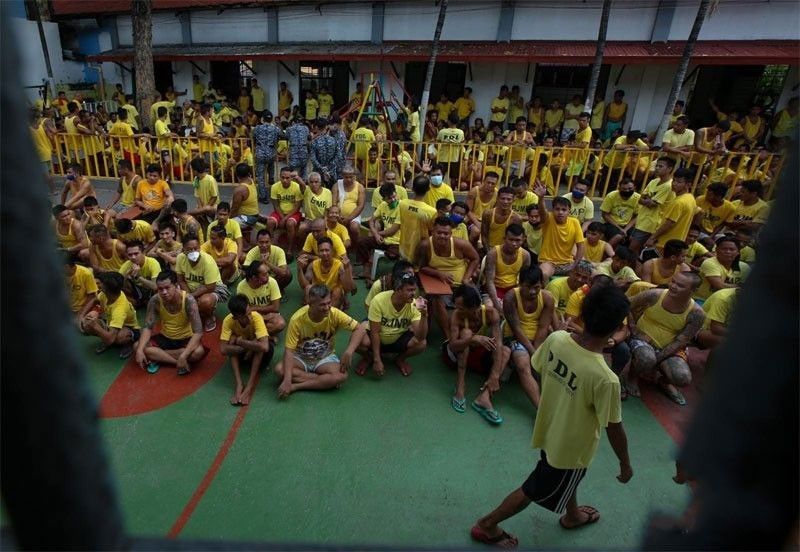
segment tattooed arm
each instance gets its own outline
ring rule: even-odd
[[[657,364],[668,358],[684,348],[691,342],[700,330],[703,324],[705,318],[705,314],[702,308],[694,303],[692,311],[688,314],[685,327],[676,337],[674,341],[662,349],[657,356],[656,361]]]

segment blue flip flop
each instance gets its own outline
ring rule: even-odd
[[[459,413],[465,413],[466,409],[466,398],[459,399],[454,396],[451,400],[451,405],[454,410]]]
[[[148,373],[153,374],[157,373],[159,371],[160,367],[159,363],[152,362],[147,365],[146,369]]]
[[[477,412],[488,422],[493,425],[500,425],[503,421],[503,419],[496,410],[492,409],[488,409],[477,404],[474,401],[471,405],[473,409]]]

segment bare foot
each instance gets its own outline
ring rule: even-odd
[[[245,406],[248,405],[251,399],[252,390],[249,388],[245,388],[241,393],[239,397],[239,401],[241,405]]]
[[[242,388],[241,386],[237,386],[233,395],[230,400],[231,405],[235,406],[240,404],[241,396],[242,392]]]
[[[364,376],[366,374],[369,364],[370,366],[370,361],[366,357],[362,356],[357,365],[355,369],[355,373],[360,376]]]
[[[403,376],[408,377],[413,373],[413,367],[406,361],[398,358],[395,362],[397,366],[401,372]]]
[[[628,396],[632,397],[641,398],[641,392],[637,381],[633,379],[629,379],[624,384],[627,390]]]

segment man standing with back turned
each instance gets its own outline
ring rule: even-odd
[[[625,484],[634,475],[629,461],[627,440],[621,419],[620,386],[619,379],[606,365],[602,352],[608,340],[622,326],[631,306],[622,291],[612,286],[592,289],[585,298],[582,308],[584,331],[578,335],[559,330],[550,335],[536,351],[531,360],[532,368],[541,374],[542,383],[541,396],[534,428],[533,446],[541,449],[541,457],[533,473],[492,512],[478,520],[471,530],[471,537],[478,542],[503,548],[515,548],[519,540],[500,528],[499,523],[519,513],[533,502],[556,513],[566,512],[559,520],[561,527],[568,530],[597,522],[601,516],[592,506],[578,506],[576,490],[595,454],[599,441],[601,428],[605,427],[611,445],[620,463],[620,473],[616,479]]]

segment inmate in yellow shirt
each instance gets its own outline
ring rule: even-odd
[[[296,181],[291,181],[287,189],[282,183],[273,184],[270,191],[270,197],[278,202],[278,206],[280,213],[285,215],[292,211],[296,202],[302,202],[304,198],[299,185]]]
[[[391,344],[397,341],[410,327],[412,323],[421,320],[421,313],[413,303],[406,303],[398,312],[390,300],[394,291],[384,291],[374,296],[370,302],[368,316],[369,321],[379,323],[381,327],[380,338],[382,344]]]
[[[212,257],[207,253],[200,251],[200,257],[194,266],[190,263],[185,253],[180,253],[177,257],[175,270],[178,275],[183,275],[185,279],[190,292],[197,290],[200,286],[213,284],[220,285],[222,284],[221,276],[217,265]]]
[[[576,218],[569,216],[564,224],[557,224],[553,213],[548,213],[546,218],[542,223],[543,238],[539,258],[540,262],[548,261],[558,265],[567,264],[573,262],[572,250],[574,246],[585,241],[580,223]]]
[[[234,336],[242,338],[246,340],[257,340],[268,336],[268,332],[263,319],[257,312],[253,311],[248,313],[249,323],[244,327],[236,320],[233,314],[229,314],[224,318],[220,338],[221,341],[229,341]]]
[[[358,325],[357,321],[333,306],[327,316],[317,323],[309,317],[309,306],[303,306],[290,319],[286,333],[285,347],[294,351],[295,355],[308,364],[314,364],[334,352],[334,337],[337,331],[342,328],[353,332]]]

